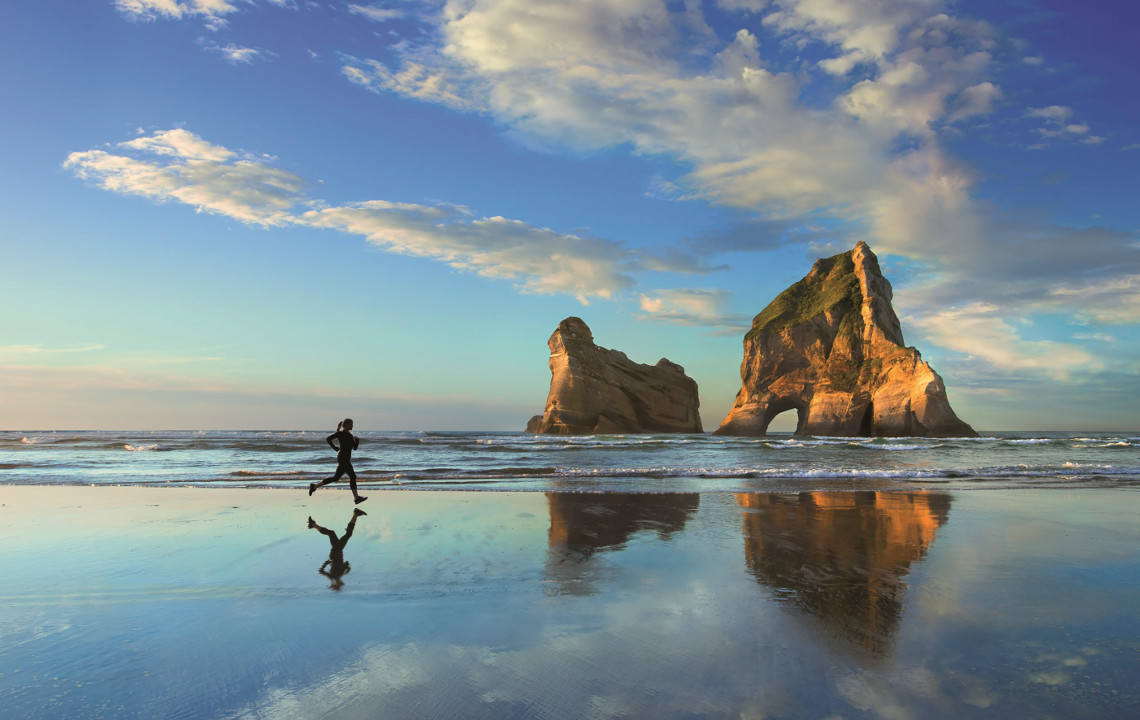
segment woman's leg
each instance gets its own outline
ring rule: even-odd
[[[309,492],[310,496],[318,488],[339,480],[345,473],[347,468],[347,472],[352,472],[351,465],[342,463],[338,465],[334,475],[317,483],[311,483]],[[355,496],[355,474],[352,473],[354,492]]]
[[[358,504],[368,498],[364,496],[359,495],[357,488],[356,477],[354,470],[349,463],[346,468],[346,472],[348,473],[350,480],[350,485],[354,498],[354,502]]]

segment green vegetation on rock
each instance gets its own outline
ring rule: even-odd
[[[863,325],[860,309],[863,299],[851,254],[847,252],[818,261],[812,275],[796,283],[780,294],[754,319],[752,327],[745,339],[751,341],[761,334],[774,334],[790,326],[803,324],[837,307],[847,316],[853,316],[853,322],[848,323],[845,316],[841,329],[858,337],[862,335]]]
[[[855,389],[863,372],[863,362],[852,361],[841,366],[829,367],[825,378],[831,389],[835,391],[850,392]]]

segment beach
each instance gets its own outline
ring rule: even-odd
[[[358,517],[345,490],[274,489],[20,486],[0,485],[0,573],[5,578],[0,633],[0,715],[31,718],[307,718],[1014,717],[1117,718],[1140,710],[1140,526],[1140,495],[1132,488],[693,493],[478,492],[371,489]]]

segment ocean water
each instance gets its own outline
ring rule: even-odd
[[[362,486],[434,489],[613,492],[798,492],[812,490],[887,490],[1046,487],[1140,487],[1140,435],[1127,433],[1005,432],[974,439],[796,437],[776,434],[761,438],[736,438],[693,435],[553,436],[506,432],[400,432],[357,432],[362,441],[352,460]],[[336,463],[324,431],[46,432],[0,431],[0,483],[31,485],[145,485],[302,488],[333,473]]]

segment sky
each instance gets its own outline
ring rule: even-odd
[[[905,338],[943,378],[956,413],[979,430],[1140,430],[1140,101],[1135,34],[1140,6],[1130,0],[967,0],[468,0],[325,2],[298,0],[47,0],[6,4],[0,12],[0,299],[0,429],[323,429],[351,416],[360,430],[518,430],[543,409],[550,382],[546,341],[563,317],[581,316],[599,344],[649,364],[667,356],[698,382],[705,430],[718,427],[739,389],[742,339],[754,316],[821,258],[869,243],[891,283]]]

